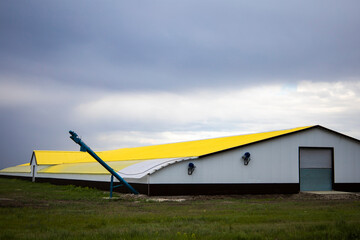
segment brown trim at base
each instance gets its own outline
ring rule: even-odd
[[[339,191],[356,192],[360,192],[360,183],[334,183],[333,186],[333,190]]]
[[[150,195],[154,196],[159,195],[217,195],[240,194],[291,194],[299,192],[299,184],[295,183],[282,183],[272,184],[267,184],[150,184]],[[136,184],[132,186],[136,188]]]
[[[0,175],[0,178],[15,179],[19,179],[23,180],[32,181],[32,177],[30,175],[29,177],[25,176],[21,176],[7,175]]]
[[[36,178],[36,182],[47,182],[56,185],[73,185],[77,186],[86,187],[96,188],[102,190],[110,191],[110,182],[93,181],[81,180],[67,179],[47,178],[38,178],[40,177]],[[113,191],[126,193],[131,193],[127,188],[123,187],[120,187],[115,189]],[[114,185],[118,184],[120,183],[114,183],[116,184]]]
[[[139,193],[149,195],[155,196],[196,195],[217,195],[240,194],[291,194],[298,193],[300,189],[300,185],[297,183],[291,183],[247,184],[153,184],[147,185],[149,184],[130,183],[131,186],[136,189]],[[73,185],[85,187],[90,187],[108,191],[110,187],[110,182],[86,181],[82,180],[47,178],[36,178],[36,182],[46,182],[58,185]],[[117,192],[130,193],[125,187],[120,187],[113,190]],[[27,177],[26,179],[31,181],[31,177]],[[24,177],[11,177],[14,178],[26,178]]]
[[[38,178],[40,177],[36,178],[36,182],[47,182],[56,185],[73,185],[77,186],[86,187],[96,188],[101,190],[110,191],[110,181],[108,182],[92,181],[82,180],[66,179],[46,178]],[[147,184],[134,184],[130,183],[131,186],[136,189],[139,193],[146,194],[147,194],[147,188],[148,188]],[[114,189],[114,192],[128,193],[132,193],[125,187],[119,187]],[[120,183],[116,182],[113,184],[116,185]]]
[[[299,184],[295,183],[273,184],[153,184],[147,185],[149,184],[130,183],[131,186],[136,189],[139,193],[153,196],[168,195],[168,196],[175,195],[208,195],[231,194],[279,194],[277,193],[286,194],[299,193]],[[71,184],[79,186],[87,186],[109,191],[110,186],[109,182],[86,181],[80,180],[63,179],[43,178],[37,178],[36,182],[49,182],[53,184],[63,185],[67,185]],[[115,192],[130,193],[125,187],[115,188]]]

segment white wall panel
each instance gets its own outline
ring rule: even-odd
[[[109,174],[64,174],[44,173],[38,173],[36,177],[37,178],[53,178],[58,179],[79,180],[90,181],[109,182],[110,185],[110,181],[111,175]],[[125,178],[124,178],[127,182],[132,183],[140,183],[147,184],[148,180],[148,176],[139,179]],[[114,182],[120,182],[115,178],[114,178]]]
[[[348,183],[360,182],[360,144],[342,136],[317,128],[306,131],[254,144],[212,155],[195,160],[190,160],[197,166],[192,176],[187,174],[187,165],[189,161],[181,162],[167,167],[151,175],[150,182],[153,183],[299,183],[299,147],[323,147],[334,148],[334,159],[335,183]],[[248,166],[244,165],[241,157],[246,151],[251,153],[251,160]]]
[[[27,177],[31,177],[31,173],[10,173],[2,172],[1,171],[0,176],[12,176]]]

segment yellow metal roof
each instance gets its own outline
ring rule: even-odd
[[[96,162],[87,152],[73,151],[52,151],[34,150],[35,158],[36,156],[36,161],[38,165],[51,165],[69,163],[79,163],[92,162]]]
[[[52,173],[73,174],[105,174],[110,175],[110,173],[101,165],[97,162],[92,162],[90,163],[76,163],[60,164],[48,167],[38,171],[38,173]],[[117,161],[109,162],[108,165],[116,171],[116,172],[134,164],[141,162],[142,161],[138,160],[136,161]]]
[[[100,158],[107,162],[112,161],[146,160],[153,159],[168,158],[191,157],[196,157],[213,153],[232,148],[260,141],[309,128],[313,126],[308,126],[284,130],[260,133],[235,136],[217,138],[184,142],[148,146],[132,148],[125,148],[116,150],[97,152]],[[34,151],[38,165],[52,165],[70,163],[75,163],[96,162],[88,153],[82,152],[54,151]]]
[[[31,171],[30,165],[28,164],[21,164],[23,165],[19,165],[12,167],[7,168],[0,170],[0,173],[30,173]]]

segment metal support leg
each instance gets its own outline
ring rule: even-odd
[[[110,200],[112,198],[113,186],[113,178],[114,178],[112,174],[111,176],[110,189]]]
[[[114,177],[115,176],[111,175],[110,188],[110,200],[112,197],[113,193],[113,189],[117,188],[118,187],[124,186],[125,185],[121,184],[121,181],[119,185],[114,185]]]

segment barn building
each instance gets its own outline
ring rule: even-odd
[[[356,191],[360,192],[360,140],[342,134],[318,125],[285,130],[184,142],[98,152],[99,156],[140,193],[151,195],[222,194],[294,193],[301,191],[325,191],[329,190]],[[42,151],[34,150],[29,163],[0,170],[0,176],[27,178],[37,182],[49,182],[63,184],[71,184],[109,189],[110,174],[86,152],[54,151]]]

